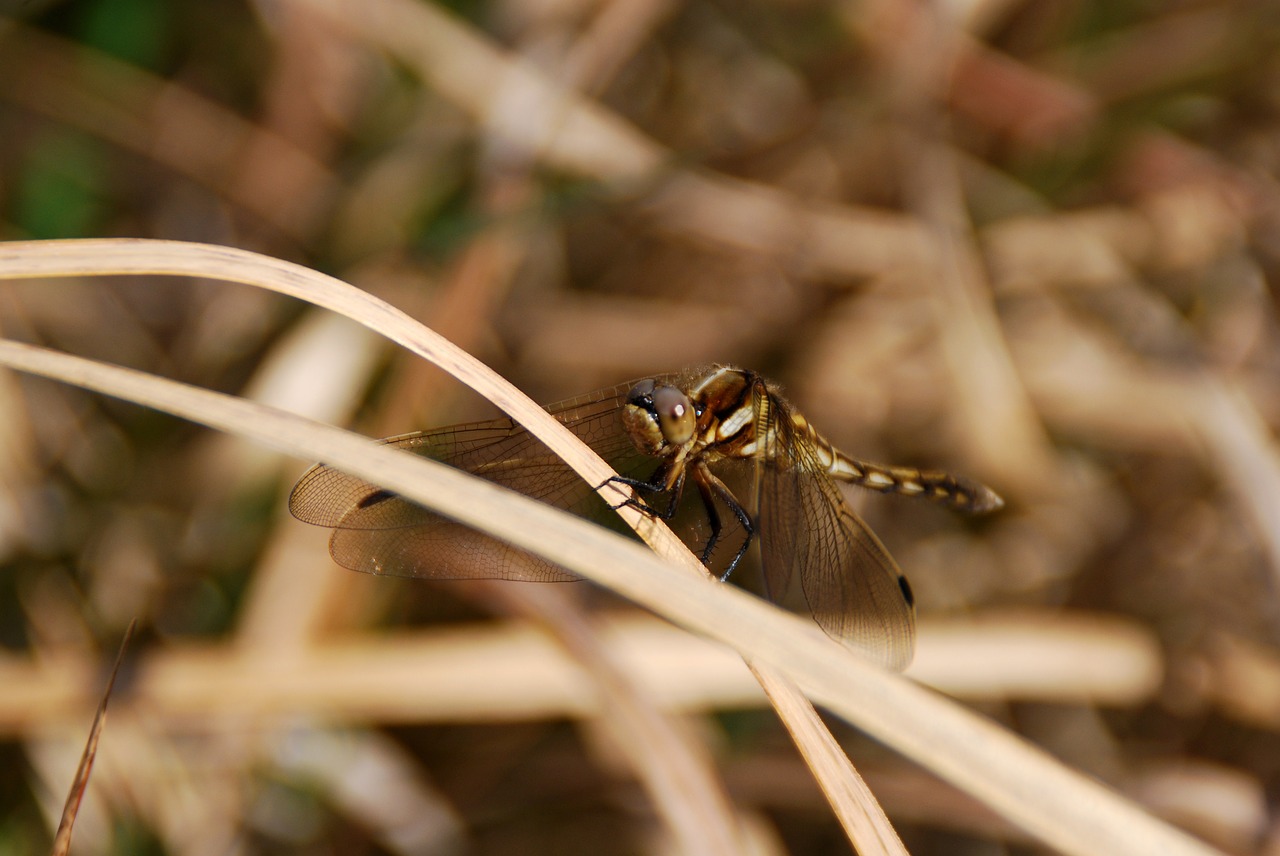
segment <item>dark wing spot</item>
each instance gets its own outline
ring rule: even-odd
[[[914,595],[909,583],[905,576],[899,575],[897,579],[898,584],[905,601],[909,607],[915,607]]]
[[[361,510],[367,509],[384,501],[398,497],[396,493],[383,489],[379,489],[361,499],[357,504],[357,508]]]

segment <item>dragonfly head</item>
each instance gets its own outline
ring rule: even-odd
[[[673,449],[683,446],[693,439],[696,428],[696,412],[687,395],[675,386],[659,385],[652,379],[637,383],[629,393],[622,414],[623,424],[629,436],[638,449],[647,454],[658,456],[669,453]]]

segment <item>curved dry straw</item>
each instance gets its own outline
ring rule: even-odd
[[[668,531],[643,518],[636,520],[645,537],[664,550],[663,558],[626,539],[574,517],[433,462],[369,444],[365,438],[260,405],[139,373],[11,342],[0,343],[0,363],[120,397],[245,437],[305,459],[318,459],[396,491],[428,507],[559,563],[685,626],[734,646],[750,663],[776,670],[782,682],[793,681],[812,699],[981,800],[1058,851],[1083,854],[1201,854],[1214,852],[992,723],[899,676],[888,673],[831,641],[813,626],[736,589],[707,582],[692,556]],[[438,364],[522,422],[583,475],[598,485],[610,471],[531,401],[395,309],[326,276],[290,264],[226,248],[148,241],[86,241],[45,244],[11,244],[0,247],[0,278],[116,273],[186,274],[250,283],[311,301],[365,323]]]

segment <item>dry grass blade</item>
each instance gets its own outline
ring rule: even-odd
[[[812,705],[797,692],[788,679],[771,669],[765,671],[753,665],[753,673],[770,698],[818,781],[856,851],[860,856],[907,854],[906,849],[875,797],[820,719]],[[833,784],[843,785],[847,791],[832,791]]]
[[[306,236],[320,197],[334,188],[334,178],[325,166],[286,139],[249,123],[231,111],[183,87],[173,87],[106,53],[73,46],[36,29],[16,24],[5,44],[0,70],[13,76],[19,69],[39,67],[42,72],[29,78],[32,86],[14,86],[5,94],[26,108],[84,129],[189,176],[193,180],[218,189],[290,238],[299,239]],[[266,199],[248,181],[226,181],[227,163],[251,146],[265,146],[277,159],[279,173],[298,178],[297,192]],[[162,104],[153,116],[131,115],[127,109],[109,109],[107,105]]]
[[[73,826],[88,783],[102,730],[104,726],[108,704],[123,657],[132,638],[137,621],[130,623],[121,644],[101,700],[95,715],[89,736],[60,820],[51,852],[55,856],[65,856],[70,850]]]
[[[329,722],[382,724],[533,721],[600,716],[603,709],[584,682],[581,667],[544,633],[523,623],[472,622],[457,627],[348,635],[309,644],[281,665],[216,643],[150,651],[140,661],[131,696],[164,722],[199,730],[241,721],[249,715],[275,716],[307,711]],[[916,662],[907,674],[941,692],[968,699],[1116,707],[1143,704],[1161,689],[1162,665],[1156,643],[1127,623],[1042,612],[1033,615],[985,616],[977,623],[928,622],[922,626]],[[601,617],[594,643],[638,681],[646,701],[679,712],[751,709],[763,704],[762,688],[733,652],[646,615]],[[94,670],[87,656],[36,665],[16,656],[0,657],[0,736],[21,735],[35,723],[69,722],[84,705],[76,690]],[[1215,647],[1211,691],[1226,715],[1273,725],[1280,707],[1280,666],[1273,651],[1225,641]]]
[[[281,496],[306,463],[253,442],[0,366],[0,616],[0,702],[0,732],[9,742],[0,845],[51,841],[117,644],[132,616],[157,636],[125,674],[75,822],[75,846],[135,851],[418,852],[446,838],[481,856],[696,850],[693,833],[749,853],[843,853],[875,810],[819,722],[837,738],[912,853],[1170,850],[1143,820],[988,726],[990,720],[1164,821],[1229,853],[1280,855],[1280,598],[1280,324],[1280,108],[1275,17],[1264,4],[494,2],[288,0],[272,4],[149,4],[136,15],[101,15],[103,2],[29,3],[0,23],[1,190],[8,239],[193,238],[224,247],[154,242],[0,244],[0,267],[22,279],[0,288],[0,336],[224,391],[376,438],[494,417],[487,395],[573,460],[576,448],[519,394],[547,403],[661,371],[724,362],[762,371],[835,446],[859,458],[967,474],[999,491],[1009,506],[981,521],[841,485],[841,493],[888,549],[918,596],[917,649],[903,686],[804,640],[813,622],[769,624],[716,587],[683,604],[680,589],[634,557],[597,571],[659,612],[595,585],[419,583],[341,571],[320,530],[294,522]],[[506,605],[528,593],[566,598],[580,624]],[[666,565],[703,572],[661,526],[648,527]],[[757,551],[733,582],[755,592],[764,568]],[[869,853],[893,843],[871,826]],[[702,519],[676,521],[688,542]]]
[[[33,244],[13,243],[0,248],[0,276],[41,276],[102,273],[177,274],[215,278],[260,286],[319,305],[365,325],[439,366],[481,394],[529,429],[588,483],[600,486],[616,474],[575,436],[512,385],[460,349],[390,305],[340,281],[290,263],[231,248],[162,241],[97,241],[89,240]],[[706,578],[706,570],[664,523],[624,505],[617,512],[663,559],[679,565],[691,577]],[[823,782],[823,789],[836,800],[860,792],[855,782]],[[816,745],[803,754],[818,756],[824,750]],[[779,683],[774,694],[786,694],[788,683]],[[766,672],[772,667],[762,662],[752,666]],[[331,456],[313,455],[318,459],[336,463]],[[849,804],[841,814],[859,811]],[[836,774],[841,768],[825,767],[826,772]],[[793,728],[793,736],[807,733]],[[878,813],[878,806],[864,810]]]
[[[692,629],[728,643],[753,660],[770,663],[796,681],[812,697],[852,723],[974,795],[1056,849],[1076,854],[1165,854],[1175,856],[1213,853],[1213,849],[1158,821],[1103,786],[1067,768],[997,726],[836,645],[815,628],[740,591],[683,573],[635,543],[577,518],[430,461],[369,444],[363,438],[252,403],[135,372],[10,342],[0,346],[0,361],[13,368],[52,377],[152,407],[304,457],[323,460],[573,570]]]
[[[864,207],[812,203],[767,185],[714,174],[666,170],[681,156],[657,143],[617,113],[557,83],[533,65],[496,48],[492,41],[440,7],[401,0],[379,0],[354,6],[325,0],[305,0],[304,5],[328,18],[359,41],[389,53],[416,71],[432,88],[501,136],[514,142],[541,164],[598,180],[623,194],[645,189],[660,177],[660,191],[647,201],[648,215],[655,226],[671,233],[692,234],[737,251],[777,257],[802,274],[839,277],[860,276],[898,268],[903,259],[928,260],[933,250],[922,230],[910,218]],[[503,121],[503,104],[513,100],[538,106],[537,110],[521,110],[519,121]]]
[[[702,746],[682,733],[671,719],[661,715],[652,704],[652,700],[601,642],[595,628],[556,587],[537,586],[517,597],[500,581],[483,581],[498,602],[505,603],[507,609],[539,622],[580,667],[587,671],[601,707],[600,715],[620,752],[624,753],[649,787],[649,793],[675,834],[681,853],[740,853],[743,849],[729,797],[714,770],[712,760]]]
[[[10,343],[0,348],[0,359],[14,367],[55,375],[79,384],[166,409],[216,427],[233,428],[272,446],[323,458],[474,526],[487,525],[497,535],[546,556],[694,627],[719,637],[752,656],[784,664],[819,698],[860,726],[960,783],[967,784],[998,807],[1069,852],[1195,853],[1208,851],[1064,769],[999,730],[836,647],[814,629],[739,592],[697,581],[675,571],[637,546],[583,522],[430,462],[367,446],[360,438],[248,403],[91,362]],[[1065,800],[1023,805],[1019,790],[1000,780],[1011,776],[1024,787],[1037,780],[1041,791],[1063,789]],[[859,697],[865,694],[879,702],[869,706]],[[1079,811],[1094,819],[1093,827],[1084,823]],[[970,747],[981,748],[981,758],[970,755]],[[1162,850],[1146,850],[1155,841]],[[1051,804],[1050,818],[1040,817]]]

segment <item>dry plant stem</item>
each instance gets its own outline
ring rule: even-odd
[[[935,259],[937,324],[948,361],[956,406],[964,421],[963,437],[971,457],[980,462],[980,471],[995,475],[997,483],[1031,496],[1055,468],[1043,429],[1012,364],[991,301],[991,295],[968,218],[958,163],[949,142],[949,124],[940,104],[965,41],[949,10],[923,3],[897,60],[895,78],[901,90],[901,109],[919,128],[919,134],[902,134],[905,169],[902,181],[911,207],[931,237]]]
[[[819,783],[856,850],[862,856],[882,854],[907,856],[907,851],[877,800],[830,732],[821,721],[813,707],[787,678],[775,670],[751,666],[751,670],[771,700]],[[852,789],[850,794],[833,793],[827,789],[836,782]]]
[[[496,48],[491,40],[438,7],[397,0],[370,0],[356,7],[327,0],[293,0],[305,8],[326,17],[361,42],[394,55],[415,70],[431,87],[483,123],[501,121],[500,109],[514,90],[521,90],[524,104],[539,104],[542,121],[502,122],[503,130],[514,136],[523,149],[533,152],[540,163],[562,167],[578,173],[628,182],[645,178],[665,160],[665,150],[619,118],[593,102],[555,84],[531,65]]]
[[[921,174],[917,182],[918,204],[935,237],[938,263],[938,307],[944,348],[951,368],[950,376],[966,424],[962,434],[973,458],[981,462],[980,470],[994,474],[998,484],[1014,487],[1021,493],[1032,496],[1045,480],[1043,476],[1056,470],[1045,432],[1014,368],[1001,334],[967,217],[954,155],[946,146],[922,141],[915,149],[918,154],[913,169]]]
[[[1154,818],[1101,785],[1073,771],[994,724],[874,664],[825,636],[815,626],[732,587],[714,584],[669,563],[618,534],[436,462],[370,443],[363,437],[247,401],[128,370],[17,343],[0,341],[0,364],[53,378],[151,407],[309,459],[319,459],[585,576],[687,627],[726,642],[751,660],[771,663],[824,706],[983,801],[1055,849],[1072,854],[1191,856],[1219,852]]]
[[[327,16],[358,40],[390,53],[417,72],[436,91],[483,124],[501,124],[501,133],[530,153],[539,164],[601,181],[621,193],[642,191],[660,179],[663,185],[645,204],[653,226],[675,235],[700,237],[733,249],[784,259],[798,275],[825,278],[860,277],[902,267],[904,259],[927,264],[932,246],[912,219],[869,209],[806,202],[768,186],[717,175],[670,170],[677,157],[607,108],[552,81],[533,66],[501,51],[487,38],[436,6],[400,0],[370,0],[356,5],[324,0],[293,0]],[[526,104],[539,104],[535,122],[526,114],[520,122],[492,121],[517,90]]]
[[[259,286],[314,303],[370,327],[444,369],[524,425],[589,484],[602,485],[615,473],[575,436],[511,384],[465,353],[395,308],[340,281],[294,264],[231,248],[150,240],[86,240],[74,241],[14,243],[0,246],[0,277],[118,273],[204,276]],[[706,579],[706,570],[664,523],[625,506],[617,511],[657,554],[697,578]],[[854,787],[837,783],[822,783],[830,799],[858,792]],[[333,463],[333,459],[320,455],[315,458]],[[767,671],[768,664],[752,664]]]
[[[320,459],[580,573],[687,626],[728,642],[752,660],[771,663],[840,715],[978,797],[1027,830],[1066,852],[1194,854],[1213,851],[1168,827],[991,724],[872,664],[828,639],[810,625],[728,587],[707,584],[694,558],[667,529],[647,519],[635,521],[684,567],[680,572],[627,540],[578,519],[437,464],[376,446],[340,431],[267,408],[131,372],[11,343],[0,350],[7,364],[30,371],[52,373],[64,380],[151,406],[312,459]],[[194,248],[165,242],[120,242],[85,241],[51,245],[67,252],[54,254],[46,245],[20,244],[0,246],[0,276],[50,276],[99,271],[207,274],[265,285],[376,321],[378,328],[420,353],[441,349],[436,358],[530,428],[579,472],[608,472],[601,461],[584,459],[573,437],[499,378],[495,380],[428,337],[400,312],[306,269],[224,248]]]
[[[713,768],[712,760],[702,746],[655,706],[654,701],[598,637],[598,631],[559,586],[525,586],[519,593],[502,581],[478,581],[510,610],[537,622],[590,676],[590,689],[597,695],[603,727],[612,735],[614,746],[629,759],[664,817],[668,818],[679,842],[679,852],[693,856],[705,853],[739,854],[744,846],[738,835],[731,802]]]
[[[1022,352],[1019,362],[1037,408],[1059,429],[1139,449],[1185,449],[1202,458],[1205,467],[1231,489],[1266,549],[1272,574],[1280,579],[1280,458],[1273,433],[1250,396],[1233,379],[1214,369],[1168,371],[1116,349],[1091,345],[1087,331],[1069,328],[1055,333],[1047,328],[1037,332],[1037,340],[1056,334],[1055,347],[1041,352],[1053,358]],[[1029,219],[1002,229],[994,244],[996,259],[1024,256],[1005,268],[1014,290],[1037,287],[1035,270],[1065,271],[1081,258],[1103,260],[1091,277],[1099,283],[1136,277],[1123,246],[1150,242],[1148,222],[1119,212],[1098,211],[1087,214]],[[1089,371],[1063,372],[1060,367],[1074,364],[1089,365]]]
[[[652,750],[630,754],[636,769],[669,824],[682,852],[690,854],[721,854],[728,856],[742,851],[734,829],[734,814],[722,789],[708,765],[699,763],[689,755],[690,748],[664,729],[665,723],[656,723],[638,713],[639,706],[618,703],[622,690],[618,676],[616,682],[603,687],[602,694],[605,699],[614,719],[629,719],[628,726],[634,736],[644,735],[651,739],[640,743]],[[440,360],[423,351],[433,347],[447,353],[455,351],[452,345],[396,311],[401,320],[418,329],[430,344],[412,349],[436,363]],[[361,292],[335,280],[333,285],[337,293],[345,292],[359,300]],[[328,307],[348,317],[353,313],[335,304]],[[592,474],[601,483],[613,472],[606,468],[603,474]],[[470,361],[469,356],[459,351],[450,355],[461,361]],[[216,265],[203,271],[207,275],[218,269]],[[293,292],[294,296],[307,299],[302,292]],[[587,646],[578,644],[576,651]]]
[[[601,713],[581,672],[543,632],[524,624],[479,625],[325,638],[287,653],[238,639],[232,644],[184,645],[181,649],[150,652],[140,661],[131,698],[175,729],[218,730],[245,719],[305,714],[327,722],[360,723],[506,722],[597,716]],[[1070,616],[1040,611],[1007,618],[985,617],[976,623],[923,624],[913,673],[928,686],[964,698],[1104,706],[1130,706],[1153,701],[1162,684],[1160,653],[1155,641],[1124,621],[1097,628],[1098,616]],[[645,698],[667,710],[690,712],[759,707],[764,701],[761,688],[734,651],[639,613],[625,617],[594,618],[596,643],[642,687]],[[82,714],[96,664],[86,657],[65,655],[39,664],[17,655],[0,658],[0,737],[27,735],[49,725],[63,726]],[[1280,708],[1280,669],[1273,654],[1222,645],[1225,654],[1214,658],[1210,693],[1225,715],[1273,728]]]
[[[7,31],[0,30],[0,71],[8,79],[19,78],[22,84],[3,87],[3,97],[37,113],[84,130],[163,165],[207,187],[256,216],[290,241],[307,240],[315,226],[316,212],[324,209],[324,200],[337,188],[335,177],[325,164],[278,134],[259,127],[189,89],[158,78],[109,55],[53,37],[38,29],[13,24]],[[262,184],[241,176],[228,182],[227,169],[247,149],[273,164],[275,172],[292,178],[292,195],[263,197]]]
[[[1193,405],[1187,409],[1194,417],[1194,427],[1202,441],[1209,450],[1220,476],[1235,493],[1268,551],[1273,579],[1280,579],[1280,461],[1274,436],[1248,395],[1237,387],[1207,373],[1193,389]]]
[[[564,60],[565,79],[591,95],[601,94],[622,68],[651,36],[661,23],[675,11],[677,4],[672,0],[616,0],[600,7],[584,34],[573,45]]]
[[[883,811],[807,701],[790,682],[763,663],[752,671],[800,748],[856,850],[866,855],[903,852],[902,845]],[[578,40],[562,82],[569,90],[601,91],[605,80],[625,55],[616,49],[619,41],[633,47],[645,25],[670,10],[664,0],[632,0],[607,5],[597,16],[591,33]],[[667,724],[654,715],[649,722],[643,716],[644,705],[616,703],[637,695],[621,671],[602,661],[592,671],[601,680],[606,707],[617,711],[607,719],[639,719],[630,730],[662,740]],[[706,781],[702,795],[707,800],[717,795],[710,786],[710,777],[690,768],[686,782]],[[578,650],[580,660],[584,646],[564,637],[558,621],[547,625],[569,650]],[[653,168],[652,152],[637,147],[637,167]],[[555,110],[547,110],[544,119],[546,132],[553,133],[560,118]],[[603,40],[613,43],[613,50],[592,53],[592,46]],[[508,85],[518,92],[529,83],[518,83],[512,74]],[[532,163],[538,153],[531,148],[520,151]],[[691,801],[681,800],[667,811],[672,812]],[[634,759],[638,770],[644,768],[644,756]],[[680,756],[695,762],[691,748]],[[612,58],[613,66],[601,67],[606,58]],[[661,801],[666,791],[660,789],[655,796]],[[504,103],[500,95],[492,100],[497,104]],[[884,842],[892,842],[896,849],[889,850]]]
[[[90,733],[65,805],[51,851],[56,856],[69,853],[74,823],[90,777],[99,742],[106,718],[107,706],[126,650],[136,628],[136,620],[130,622],[120,646],[116,659],[91,727]]]

